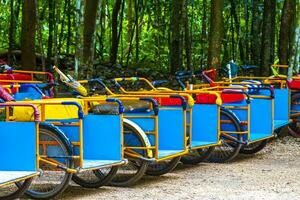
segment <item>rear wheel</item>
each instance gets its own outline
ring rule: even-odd
[[[300,138],[300,123],[296,122],[298,123],[292,123],[292,124],[288,126],[288,130],[290,135],[297,138]]]
[[[231,132],[241,132],[242,128],[237,118],[229,111],[225,109],[221,109],[221,133],[222,131],[220,138],[222,143],[218,146],[216,146],[210,156],[207,160],[211,162],[220,163],[228,162],[235,158],[238,154],[241,148],[242,135],[238,134],[226,134],[225,135],[226,131]]]
[[[14,184],[6,185],[8,186],[2,187],[0,189],[0,200],[11,200],[19,198],[23,193],[27,190],[31,183],[33,178],[28,178],[30,179],[26,179],[20,187]]]
[[[98,188],[109,183],[112,180],[116,174],[118,170],[118,167],[116,166],[112,167],[109,167],[96,170],[92,171],[86,171],[76,174],[73,175],[72,180],[77,184],[83,187],[88,188]]]
[[[240,151],[240,153],[245,154],[254,154],[260,151],[267,145],[268,141],[269,140],[262,140],[264,141],[260,141],[252,143],[248,145],[243,145]]]
[[[181,157],[176,157],[176,158],[165,160],[163,161],[150,163],[146,172],[147,175],[154,176],[159,176],[167,173],[172,171],[177,165],[180,160]]]
[[[117,175],[112,179],[111,184],[115,186],[120,186],[122,187],[134,185],[136,182],[142,178],[146,171],[148,166],[148,161],[141,159],[147,157],[147,151],[144,149],[134,149],[134,147],[147,147],[146,141],[144,139],[140,134],[139,131],[143,131],[138,129],[134,123],[129,123],[124,120],[124,136],[125,158],[128,159],[128,163],[124,165],[118,167]]]
[[[57,195],[64,191],[67,187],[73,175],[66,171],[51,165],[45,163],[40,160],[40,168],[42,171],[38,177],[35,177],[26,193],[29,197],[37,199],[48,199],[53,198]],[[71,157],[72,155],[72,150],[70,146],[66,140],[62,137],[60,133],[53,128],[47,126],[41,125],[39,131],[39,139],[40,147],[39,145],[40,152],[40,156],[45,157],[45,159],[58,163],[63,166],[70,168],[73,168],[73,161]],[[18,187],[23,187],[24,183],[17,183]]]
[[[180,161],[184,164],[195,165],[209,158],[214,149],[214,147],[209,147],[207,148],[203,148],[195,150],[190,151],[187,155],[182,156]]]

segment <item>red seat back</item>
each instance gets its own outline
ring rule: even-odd
[[[154,98],[155,102],[156,100],[160,106],[181,106],[182,104],[182,103],[181,99],[177,98],[161,97],[159,98]]]
[[[239,102],[245,99],[245,98],[243,94],[236,93],[238,94],[233,94],[221,93],[221,98],[223,103],[230,103]],[[196,104],[215,104],[216,102],[217,97],[215,95],[211,94],[198,94],[196,97]]]
[[[287,81],[287,82],[289,89],[299,90],[300,88],[300,81],[298,80],[294,80],[290,81]]]

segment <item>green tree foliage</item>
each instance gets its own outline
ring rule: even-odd
[[[174,5],[173,1],[147,0],[122,0],[118,1],[106,0],[98,0],[97,9],[85,9],[86,1],[82,0],[53,1],[50,5],[48,0],[39,0],[37,6],[37,29],[35,46],[38,67],[42,65],[42,58],[48,56],[46,64],[51,65],[57,61],[63,66],[69,63],[70,67],[74,65],[74,55],[82,57],[83,53],[76,54],[79,47],[83,49],[83,38],[78,41],[78,31],[83,36],[84,10],[96,10],[96,25],[92,45],[84,44],[93,49],[94,67],[101,65],[120,70],[120,66],[127,66],[135,71],[139,69],[147,74],[151,71],[169,73],[171,64],[172,46],[172,15],[177,16],[180,24],[179,40],[181,64],[175,70],[208,68],[209,50],[210,22],[212,1],[202,0],[183,0],[182,8],[178,8],[180,13],[172,13]],[[251,64],[260,65],[262,56],[263,30],[264,0],[249,0],[239,1],[229,0],[224,2],[223,11],[223,34],[218,36],[221,43],[220,56],[222,65],[233,59],[240,64]],[[8,54],[14,54],[10,59],[12,64],[20,64],[22,9],[22,0],[0,0],[0,58],[7,58]],[[276,1],[274,32],[275,31],[274,46],[265,48],[273,48],[274,54],[272,61],[278,60],[279,42],[279,37],[281,22],[284,0]],[[115,60],[111,61],[112,39],[112,23],[117,24],[117,41],[118,46]],[[120,6],[117,18],[113,18],[113,12],[117,2]],[[96,73],[106,73],[105,67],[98,70],[90,70]],[[89,60],[89,67],[92,62],[88,59],[81,59],[80,66],[86,65],[85,61]],[[80,11],[76,10],[76,5],[80,1],[82,5]],[[296,0],[297,10],[295,14],[299,14],[299,1]],[[295,58],[299,53],[300,45],[297,45]],[[295,27],[299,29],[299,16]]]

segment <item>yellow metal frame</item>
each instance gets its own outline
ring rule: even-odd
[[[7,75],[5,74],[9,75],[10,74],[20,73],[25,74],[30,74],[31,76],[32,81],[34,79],[34,75],[43,75],[48,76],[49,73],[48,72],[36,71],[19,70],[12,70],[9,72],[13,72],[11,73],[5,73],[5,72],[1,74]]]
[[[62,105],[62,102],[73,102],[72,99],[58,100],[53,99],[55,100],[49,101],[24,101],[14,102],[12,103],[8,102],[5,104],[10,105],[10,104],[15,105],[19,105],[21,106],[25,104],[32,104],[38,106],[40,106],[41,110],[40,120],[41,122],[45,122],[47,117],[46,116],[45,107],[48,106],[53,106]],[[78,124],[77,122],[65,124],[63,125],[68,126],[78,126],[79,128],[79,142],[75,144],[80,147],[79,148],[79,156],[72,156],[73,159],[79,159],[79,167],[82,168],[83,166],[83,155],[84,151],[83,146],[83,119],[78,119]],[[39,123],[37,123],[36,126],[36,130],[37,130],[36,134],[37,140],[36,148],[37,152],[37,168],[39,168],[39,161],[44,162],[55,167],[59,165],[63,166],[63,164],[44,158],[39,153]],[[85,116],[88,112],[88,107],[89,103],[97,101],[97,103],[106,103],[106,98],[100,98],[102,99],[97,98],[99,99],[85,99],[80,101],[84,101],[84,107],[83,109]],[[122,139],[121,144],[124,149],[123,132],[123,126],[121,122],[121,137]],[[10,116],[9,109],[6,109],[6,120],[10,122]],[[76,173],[79,171],[75,169],[68,168],[67,171],[71,173]],[[60,123],[58,119],[58,122],[52,121],[54,122],[48,122],[51,123],[56,124]],[[124,163],[122,162],[118,163],[114,165],[120,165]],[[122,114],[120,120],[123,121],[123,116]],[[72,106],[77,107],[74,105],[63,105],[66,106]],[[122,152],[122,160],[124,159],[124,155]],[[95,168],[90,168],[92,169],[88,169],[88,170],[92,170]],[[73,99],[77,101],[79,100],[77,99]]]
[[[173,90],[162,90],[155,88],[149,80],[145,78],[137,78],[139,79],[133,78],[117,78],[113,79],[117,82],[124,81],[144,81],[153,90],[149,91],[127,91],[124,87],[120,87],[120,89],[124,94],[125,95],[132,95],[136,94],[149,95],[166,94],[170,95],[175,94],[183,96],[193,100],[192,96],[190,95],[197,94],[208,94],[215,95],[217,99],[216,98],[216,103],[218,106],[218,115],[220,120],[220,104],[221,106],[222,104],[222,100],[219,91],[196,90],[175,91]],[[192,128],[191,130],[192,124],[192,117],[190,112],[190,121],[188,126],[190,131],[189,138],[190,142],[192,138]],[[192,148],[193,150],[203,148],[207,148],[211,146],[215,146],[221,144],[220,140],[218,144],[204,146],[197,148]],[[218,121],[218,136],[220,139],[221,131],[220,132],[221,123],[219,119]],[[192,107],[190,103],[189,102],[190,107]],[[235,88],[237,87],[233,87],[231,88]]]

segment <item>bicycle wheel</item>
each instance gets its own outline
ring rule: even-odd
[[[142,157],[146,157],[147,155],[147,151],[142,149],[130,149],[130,147],[145,147],[148,145],[147,144],[143,137],[142,137],[140,133],[143,132],[137,125],[132,122],[128,120],[124,119],[124,143],[125,151],[124,153],[126,158],[128,159],[128,163],[119,167],[116,176],[112,179],[111,184],[111,185],[124,187],[126,186],[130,186],[134,184],[143,177],[148,166],[148,161],[130,156],[132,153],[138,155]],[[128,149],[125,148],[128,147]]]
[[[289,134],[295,137],[300,137],[300,117],[293,117],[294,122],[288,125],[288,128]],[[294,114],[296,113],[292,111],[299,111],[300,113],[300,106],[298,105],[300,102],[300,93],[295,93],[297,94],[292,95],[291,100],[291,110],[292,110],[290,114]]]
[[[222,144],[218,146],[216,146],[210,156],[207,160],[211,162],[220,163],[228,162],[234,159],[238,154],[241,148],[242,135],[238,134],[232,135],[230,136],[234,138],[234,140],[230,139],[224,134],[221,133],[220,139],[221,139]],[[221,115],[221,132],[227,132],[225,131],[236,132],[241,132],[242,128],[238,120],[233,113],[226,109],[222,108],[220,113]]]
[[[241,150],[240,148],[240,153],[245,154],[254,154],[260,151],[267,145],[268,141],[269,140],[262,140],[264,141],[260,141],[252,143],[248,145],[242,145]]]
[[[49,199],[53,198],[62,192],[66,189],[73,175],[68,172],[40,161],[40,168],[42,172],[39,177],[34,178],[29,188],[25,194],[32,198],[37,199]],[[62,135],[59,131],[52,126],[41,125],[39,131],[40,156],[44,156],[48,159],[59,163],[69,168],[73,168],[73,161],[71,158],[72,154],[72,150],[70,145],[66,139]],[[20,188],[25,183],[17,183]]]
[[[11,184],[7,186],[3,187],[0,188],[0,200],[11,200],[19,198],[23,193],[27,190],[31,183],[33,178],[28,178],[30,179],[26,179],[20,187],[14,184]]]
[[[113,179],[117,172],[118,168],[117,166],[112,166],[114,167],[108,167],[96,170],[90,171],[86,171],[76,174],[73,175],[72,180],[77,184],[83,187],[88,188],[98,188],[107,184]]]
[[[207,148],[203,148],[195,150],[190,151],[187,155],[182,156],[180,161],[184,164],[195,165],[200,163],[209,158],[214,149],[214,147],[209,147]]]
[[[160,176],[167,173],[171,172],[177,165],[181,158],[180,156],[175,158],[166,160],[163,161],[150,163],[146,171],[146,174],[150,176]]]

